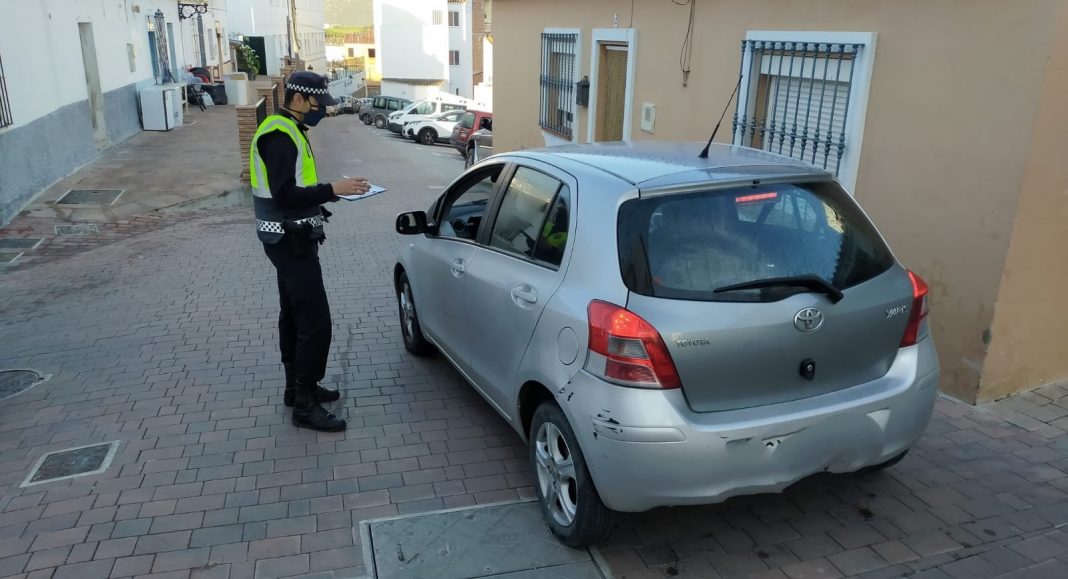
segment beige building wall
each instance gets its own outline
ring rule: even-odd
[[[701,0],[697,6],[689,86],[683,87],[679,59],[690,7],[645,0],[495,0],[496,71],[495,138],[501,151],[543,146],[546,142],[538,126],[540,53],[540,33],[546,28],[580,28],[580,77],[589,73],[592,28],[635,28],[637,53],[632,114],[632,139],[706,140],[725,105],[739,75],[740,41],[752,30],[840,31],[877,33],[877,45],[855,194],[888,239],[899,258],[931,284],[933,310],[931,322],[943,366],[942,390],[968,401],[975,401],[986,357],[985,337],[990,332],[1024,172],[1039,185],[1045,169],[1030,167],[1042,83],[1056,81],[1045,72],[1062,0],[903,0],[879,2],[840,0]],[[638,120],[642,102],[657,104],[655,135],[640,132]],[[577,106],[575,124],[578,142],[587,142],[586,109]],[[733,104],[716,141],[730,142]]]
[[[995,400],[1023,388],[1030,388],[1065,378],[1068,374],[1068,251],[1068,100],[1068,4],[1062,4],[1057,22],[1056,44],[1045,66],[1046,72],[1033,129],[1033,133],[1006,264],[998,297],[989,350],[979,393],[979,400]]]

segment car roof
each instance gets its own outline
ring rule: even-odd
[[[550,162],[555,158],[566,159],[613,175],[633,185],[660,187],[683,185],[688,182],[706,181],[727,181],[772,178],[792,176],[831,179],[832,175],[827,171],[792,158],[755,149],[731,145],[715,144],[710,145],[707,158],[698,158],[705,143],[686,142],[637,141],[564,145],[519,151],[514,154]]]

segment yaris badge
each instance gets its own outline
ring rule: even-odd
[[[802,332],[812,332],[817,330],[822,326],[824,319],[823,314],[818,310],[814,308],[804,308],[796,313],[794,317],[794,325],[796,329]]]

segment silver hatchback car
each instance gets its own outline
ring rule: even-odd
[[[699,143],[617,143],[557,147],[496,155],[476,164],[450,185],[429,210],[398,215],[397,232],[412,236],[400,252],[395,277],[404,344],[416,356],[438,349],[527,442],[545,519],[564,544],[585,547],[605,536],[613,512],[718,502],[735,495],[776,492],[813,473],[874,470],[895,464],[924,433],[936,398],[940,370],[927,325],[927,285],[898,262],[864,212],[827,172],[791,159],[745,148],[714,146],[706,159],[698,158]]]

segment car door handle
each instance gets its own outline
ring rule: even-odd
[[[538,296],[535,289],[528,285],[515,286],[511,291],[511,296],[516,304],[522,307],[532,305],[538,303]]]
[[[464,274],[466,270],[466,265],[465,261],[461,258],[455,258],[451,263],[451,271],[454,276],[458,277]]]

